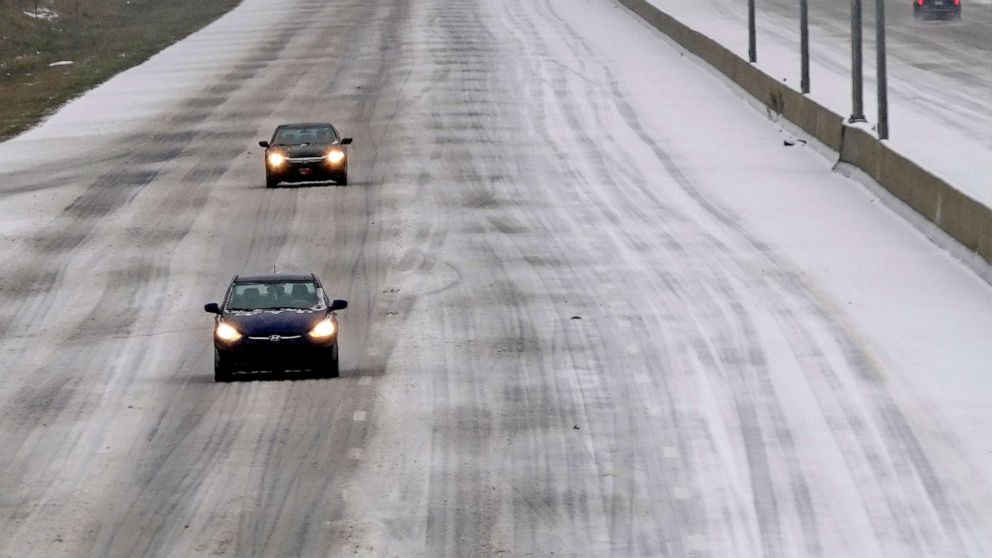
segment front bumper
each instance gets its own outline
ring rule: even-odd
[[[256,338],[246,337],[234,344],[223,343],[215,340],[215,347],[224,367],[231,371],[319,371],[330,365],[336,357],[337,349],[336,337],[326,342],[316,342],[303,335],[296,338]]]
[[[954,5],[952,0],[946,0],[944,5],[935,5],[931,4],[922,6],[916,6],[915,11],[917,16],[926,19],[945,19],[955,17],[960,13],[960,5]]]
[[[285,163],[277,168],[267,164],[266,172],[269,177],[275,179],[279,182],[295,182],[328,181],[334,180],[347,171],[347,158],[337,164],[332,164],[323,158],[305,158],[303,159],[287,159]]]

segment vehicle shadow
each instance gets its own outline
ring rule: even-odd
[[[196,373],[190,375],[174,376],[169,376],[164,379],[164,383],[177,385],[200,384],[210,384],[214,383],[213,375],[207,375]]]
[[[317,187],[348,187],[361,185],[359,183],[351,181],[350,180],[348,185],[342,185],[332,181],[314,181],[310,182],[295,182],[281,183],[271,188],[267,188],[272,190],[285,189],[297,189]],[[263,184],[259,187],[266,188]]]
[[[369,376],[374,378],[378,378],[384,376],[386,372],[385,370],[385,366],[376,366],[361,366],[341,371],[341,377],[358,378],[365,376]]]
[[[237,372],[232,374],[226,382],[219,383],[232,383],[258,381],[262,382],[285,381],[308,380],[322,379],[323,380],[333,380],[338,379],[318,372],[306,371],[264,371],[260,372]],[[212,381],[212,376],[207,377]]]

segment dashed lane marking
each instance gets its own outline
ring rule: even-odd
[[[686,487],[678,486],[673,488],[673,495],[677,501],[678,500],[682,501],[689,500],[691,496],[689,491]]]
[[[664,458],[675,459],[680,458],[680,452],[678,448],[671,446],[664,446],[662,449]]]
[[[367,386],[371,384],[372,380],[373,379],[369,376],[364,376],[359,378],[358,384],[362,386]]]
[[[355,411],[353,415],[353,421],[358,422],[362,422],[366,421],[367,417],[367,415],[366,411]]]

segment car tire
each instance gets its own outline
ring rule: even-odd
[[[336,346],[334,352],[329,364],[325,366],[323,375],[328,378],[338,378],[340,373],[339,364],[338,351]]]
[[[215,348],[214,369],[214,382],[229,382],[231,379],[231,371],[229,366],[224,361],[219,352]]]
[[[266,188],[275,188],[278,184],[279,182],[278,178],[267,175],[266,176]]]
[[[340,186],[348,186],[348,181],[347,172],[336,175],[334,182]]]

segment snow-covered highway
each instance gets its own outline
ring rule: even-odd
[[[992,288],[896,214],[867,188],[832,171],[830,162],[745,103],[721,79],[609,0],[246,1],[227,17],[71,104],[39,128],[0,146],[0,556],[873,556],[978,557],[992,555]],[[316,271],[331,296],[350,300],[341,320],[341,379],[213,383],[208,302],[219,300],[232,274],[269,271]],[[353,138],[349,186],[265,188],[258,141],[281,122],[325,119]]]

